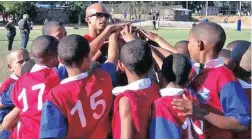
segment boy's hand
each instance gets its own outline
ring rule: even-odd
[[[114,32],[110,35],[109,39],[118,39],[119,35],[121,30],[118,30]]]
[[[141,30],[140,31],[150,40],[155,41],[160,37],[158,35],[152,32],[148,32]]]
[[[132,25],[131,27],[128,23],[128,25],[125,25],[125,26],[121,32],[121,35],[125,42],[128,42],[134,40],[135,38],[132,32]]]
[[[208,114],[208,113],[205,109],[201,108],[197,105],[194,104],[192,100],[190,100],[184,95],[183,94],[183,99],[176,99],[178,98],[173,99],[172,104],[174,109],[176,109],[182,111],[178,113],[178,116],[191,116],[191,115],[195,116],[195,117],[200,119],[204,119],[204,116]]]
[[[119,30],[121,30],[125,27],[124,26],[128,25],[125,23],[121,24],[115,24],[109,25],[105,28],[105,32],[106,31],[110,33],[112,33]]]

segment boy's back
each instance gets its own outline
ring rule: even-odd
[[[159,98],[159,93],[158,95],[159,87],[157,84],[151,82],[151,80],[147,78],[140,80],[136,82],[134,82],[126,86],[122,87],[115,88],[113,91],[113,94],[119,94],[116,98],[114,102],[114,112],[112,124],[113,134],[114,139],[119,139],[121,135],[121,130],[120,125],[121,121],[119,111],[119,102],[122,97],[127,97],[130,103],[131,113],[133,121],[133,128],[134,136],[131,138],[138,139],[144,139],[148,138],[148,131],[149,121],[151,117],[150,112],[151,106],[154,101]]]
[[[112,103],[112,93],[111,95],[112,87],[112,82],[110,77],[108,73],[99,69],[95,69],[90,75],[86,72],[71,78],[68,78],[62,81],[60,85],[56,87],[51,91],[49,99],[46,103],[50,103],[56,107],[61,113],[63,117],[67,119],[67,132],[65,136],[70,139],[75,138],[82,138],[84,137],[90,139],[102,138],[106,139],[109,132],[110,123],[109,122],[109,116],[110,110]],[[47,134],[54,131],[49,129],[43,128],[43,133]],[[46,121],[44,118],[47,116],[43,117],[42,121]],[[50,124],[55,124],[60,123],[55,121],[55,123]],[[47,115],[43,113],[43,115]]]
[[[162,97],[155,101],[153,106],[152,109],[152,120],[150,124],[150,138],[153,139],[176,139],[178,138],[189,139],[192,137],[195,139],[204,139],[203,130],[203,121],[201,120],[197,120],[191,117],[177,116],[178,110],[174,109],[171,104],[173,99],[176,98],[182,98],[183,94],[187,96],[188,98],[193,99],[193,97],[191,97],[191,92],[189,92],[189,90],[177,88],[165,88],[160,91]]]
[[[150,118],[150,113],[151,105],[159,96],[159,86],[152,82],[148,76],[153,66],[153,60],[149,43],[140,40],[134,39],[134,35],[129,32],[128,33],[122,33],[123,39],[125,34],[127,34],[131,41],[129,41],[122,46],[120,50],[120,55],[119,57],[120,61],[118,64],[120,69],[126,74],[129,85],[125,86],[119,87],[113,89],[113,93],[116,97],[114,104],[114,113],[112,123],[113,137],[114,139],[127,138],[140,139],[144,139],[148,138],[148,126]],[[126,25],[123,31],[127,32],[129,27],[130,26]]]
[[[198,105],[198,102],[190,90],[186,89],[189,80],[189,76],[191,69],[191,63],[189,59],[185,56],[181,54],[171,54],[163,60],[161,71],[159,76],[161,88],[160,92],[161,98],[155,101],[152,110],[152,117],[150,125],[150,139],[177,139],[181,138],[186,139],[190,139],[195,138],[200,139],[204,139],[205,137],[203,133],[203,121],[198,119],[190,115],[186,117],[177,114],[181,111],[175,109],[172,105],[174,99],[180,99],[185,97],[192,101]]]
[[[60,83],[60,79],[57,74],[56,70],[49,68],[36,65],[32,69],[31,73],[28,73],[24,75],[18,80],[14,86],[11,98],[12,98],[14,105],[20,109],[20,111],[21,109],[19,122],[16,130],[15,130],[17,133],[14,132],[12,135],[18,134],[16,135],[20,138],[39,138],[40,119],[42,107],[44,101],[47,100],[47,96],[50,90],[54,87]],[[34,71],[32,70],[39,67],[39,71]]]
[[[58,72],[52,67],[56,67],[58,65],[57,50],[58,41],[54,37],[48,36],[38,36],[32,43],[31,53],[36,64],[33,67],[30,72],[31,73],[26,73],[22,76],[19,79],[15,84],[12,91],[11,96],[12,101],[15,106],[15,111],[12,111],[12,115],[8,115],[8,119],[19,119],[17,126],[14,130],[10,137],[11,138],[34,139],[39,138],[39,130],[40,126],[41,112],[43,104],[47,99],[48,94],[51,89],[60,83],[60,78]],[[17,122],[14,120],[6,120],[5,123],[8,121],[10,126]]]
[[[82,36],[73,34],[64,38],[60,41],[58,51],[59,59],[66,67],[68,78],[64,79],[59,86],[55,87],[50,93],[49,99],[44,103],[42,113],[40,133],[40,138],[67,138],[71,139],[73,138],[80,139],[84,138],[91,139],[102,138],[106,139],[110,131],[109,115],[112,103],[112,82],[108,73],[99,69],[89,70],[91,65],[91,56],[89,43]]]

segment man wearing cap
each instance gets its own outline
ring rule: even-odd
[[[28,22],[29,15],[28,14],[24,14],[23,16],[23,20],[22,18],[18,23],[19,29],[20,29],[21,43],[21,48],[27,49],[26,48],[29,38],[30,28]]]

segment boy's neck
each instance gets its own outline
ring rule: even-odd
[[[204,64],[205,64],[209,61],[215,59],[219,58],[218,57],[218,55],[212,54],[202,54],[200,58],[199,63]]]
[[[68,77],[71,77],[79,75],[87,71],[87,69],[85,70],[83,70],[79,68],[68,68],[67,66],[66,70],[67,68]]]
[[[136,81],[147,77],[146,75],[139,76],[135,74],[129,73],[126,72],[126,75],[128,80],[128,84],[129,84]]]
[[[175,82],[171,82],[169,83],[165,86],[163,87],[166,88],[179,88],[183,89],[184,87],[180,85],[173,83]]]

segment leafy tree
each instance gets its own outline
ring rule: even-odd
[[[0,5],[0,11],[1,13],[4,9],[3,5],[2,4],[1,2]]]
[[[32,18],[36,16],[36,8],[34,4],[34,2],[30,2],[16,1],[15,2],[9,1],[5,1],[1,2],[1,3],[4,8],[5,12],[7,12],[7,13],[12,15],[14,18],[14,20],[16,16],[20,17],[24,14],[30,14],[28,15]]]
[[[83,21],[85,22],[85,20],[83,19],[86,19],[81,17],[85,17],[85,13],[86,9],[88,6],[89,4],[90,6],[90,2],[86,1],[70,1],[63,4],[67,6],[68,6],[68,10],[70,11],[70,21],[77,23],[75,22],[78,21],[78,23],[80,26]],[[79,20],[76,20],[77,19]]]
[[[247,15],[251,15],[251,2],[249,1],[244,1],[242,2],[241,3],[241,7],[242,11],[246,13]]]
[[[2,16],[4,22],[6,18],[6,14],[4,6],[3,7],[2,2],[0,2],[0,13]]]

